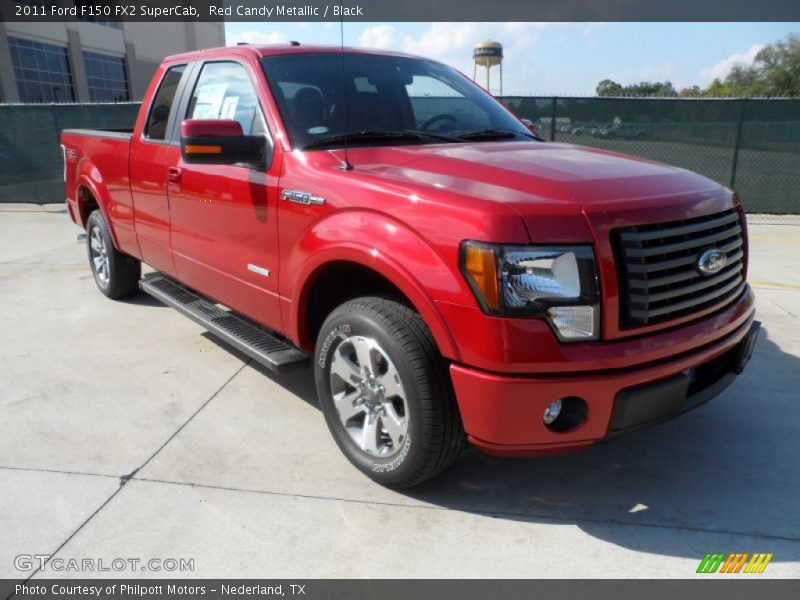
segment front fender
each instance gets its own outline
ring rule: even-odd
[[[456,294],[467,285],[458,275],[457,264],[449,266],[444,258],[422,238],[402,223],[382,213],[360,210],[343,210],[317,221],[296,243],[281,271],[281,283],[286,285],[287,296],[291,299],[289,320],[292,337],[303,345],[310,345],[305,319],[308,295],[316,276],[328,264],[339,261],[349,261],[371,269],[386,278],[406,296],[427,324],[442,354],[453,360],[460,360],[460,354],[449,327],[435,304],[435,299]]]

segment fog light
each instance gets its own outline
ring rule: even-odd
[[[561,412],[562,406],[562,400],[557,400],[546,407],[543,416],[543,420],[546,425],[550,425],[557,419]]]
[[[548,405],[544,411],[543,416],[543,421],[547,429],[556,432],[565,432],[573,430],[585,423],[588,412],[588,406],[585,400],[576,396],[567,396]]]
[[[589,339],[593,339],[597,336],[596,327],[597,322],[595,307],[591,306],[564,306],[562,307],[552,307],[548,309],[548,315],[559,334],[564,340]]]

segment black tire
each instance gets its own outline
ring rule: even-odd
[[[453,462],[465,444],[465,437],[446,363],[439,352],[431,334],[421,317],[411,308],[390,298],[376,297],[363,297],[346,302],[334,310],[322,325],[315,354],[315,375],[318,398],[328,426],[338,446],[352,464],[375,481],[387,487],[402,488],[417,485],[439,474]],[[331,374],[334,357],[339,361],[352,345],[352,340],[370,340],[375,343],[376,372],[380,371],[381,353],[388,359],[387,368],[394,368],[399,377],[403,396],[403,410],[407,431],[397,446],[389,438],[388,429],[378,430],[378,438],[385,441],[393,453],[387,457],[370,454],[359,446],[344,425],[334,402],[334,381],[342,381]],[[352,402],[351,406],[367,406],[367,396],[363,395]],[[377,414],[388,409],[378,405]],[[354,385],[350,394],[359,394]],[[378,421],[381,428],[386,421]]]
[[[141,275],[141,262],[134,258],[117,250],[114,245],[105,218],[100,210],[96,210],[88,217],[86,229],[87,233],[86,239],[87,253],[95,282],[102,293],[112,299],[119,299],[131,296],[138,292]],[[98,267],[98,258],[107,257],[106,261],[99,260],[102,266]]]

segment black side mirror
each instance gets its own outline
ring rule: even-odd
[[[266,160],[267,139],[264,135],[248,136],[244,135],[241,126],[235,119],[187,119],[181,123],[181,151],[184,162],[191,164],[227,164],[246,163],[264,165]]]

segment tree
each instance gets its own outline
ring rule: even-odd
[[[730,72],[725,79],[724,84],[728,89],[730,95],[734,95],[747,97],[769,95],[766,87],[766,83],[758,67],[741,64],[737,64],[732,67]]]
[[[800,96],[800,36],[791,34],[783,41],[768,45],[757,54],[754,66],[760,71],[761,79],[766,95],[777,96]]]
[[[756,56],[752,65],[740,63],[734,65],[724,80],[715,79],[703,93],[705,97],[735,96],[740,97],[753,97],[800,96],[800,36],[791,33],[785,40],[765,46]]]
[[[609,79],[604,79],[596,86],[596,94],[601,97],[618,96],[623,95],[623,86]]]
[[[678,95],[672,83],[668,81],[663,82],[642,82],[633,86],[634,92],[638,95],[647,96],[670,97],[674,97]]]
[[[724,84],[719,78],[715,78],[707,89],[702,91],[702,97],[722,97],[731,96],[732,94],[729,87]]]
[[[654,96],[673,97],[679,95],[670,81],[661,82],[649,82],[645,81],[630,85],[624,86],[610,79],[605,79],[600,82],[596,88],[597,96]]]
[[[724,79],[715,79],[705,90],[696,85],[684,88],[678,93],[670,82],[645,82],[624,86],[609,79],[604,79],[597,85],[596,92],[598,96],[722,97],[766,97],[789,96],[800,97],[800,35],[790,34],[786,39],[766,46],[756,55],[752,65],[741,63],[735,64]]]
[[[681,89],[679,93],[679,97],[690,98],[696,98],[702,96],[702,91],[700,87],[695,85],[689,87]]]

